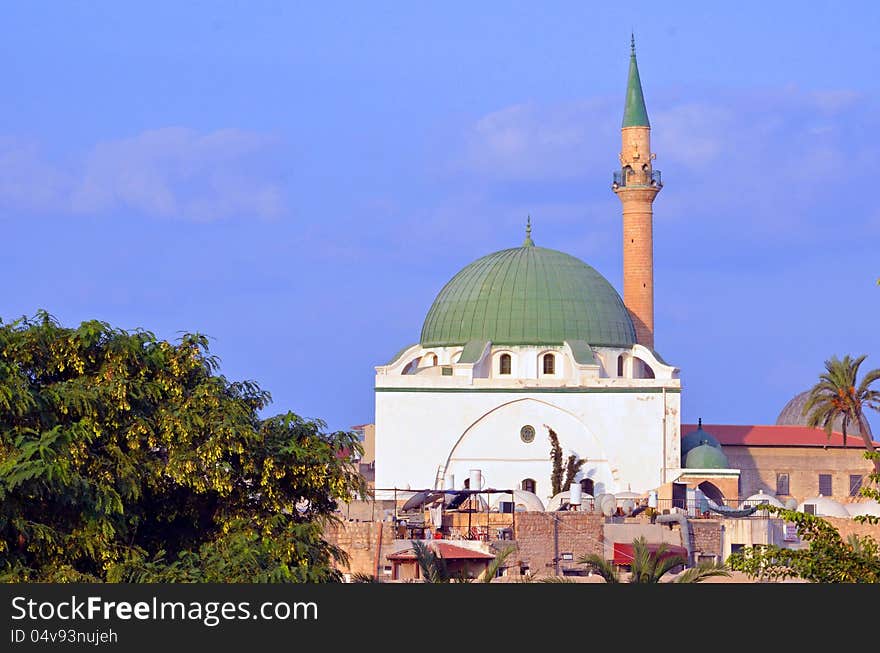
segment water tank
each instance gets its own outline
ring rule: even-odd
[[[569,495],[569,502],[571,505],[580,506],[582,501],[581,486],[579,482],[573,482],[570,484]]]
[[[474,490],[478,490],[482,489],[483,481],[481,471],[480,469],[471,469],[469,473],[469,489]]]
[[[653,490],[648,493],[648,507],[657,508],[658,502],[658,495],[656,491]]]

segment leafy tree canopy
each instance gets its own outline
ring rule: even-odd
[[[818,583],[880,583],[880,545],[872,537],[852,535],[844,541],[837,529],[821,517],[766,505],[767,510],[796,525],[798,534],[808,544],[807,548],[791,549],[770,545],[747,547],[730,555],[727,561],[729,568],[744,572],[755,578],[772,581],[796,578]]]
[[[206,336],[186,333],[174,345],[142,330],[127,332],[97,321],[84,322],[76,329],[61,327],[48,313],[0,325],[0,581],[221,582],[319,582],[339,579],[333,564],[345,554],[322,538],[324,524],[333,517],[337,500],[349,501],[364,491],[363,480],[351,464],[351,456],[361,451],[355,435],[348,432],[325,432],[325,423],[288,413],[262,420],[257,413],[271,402],[269,394],[250,381],[232,382],[217,373],[218,361],[209,352]]]

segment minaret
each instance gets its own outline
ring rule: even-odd
[[[660,172],[653,169],[652,163],[656,155],[651,151],[649,122],[638,71],[633,36],[622,130],[622,148],[619,157],[622,170],[614,173],[612,188],[622,202],[623,214],[623,298],[635,327],[637,342],[650,349],[654,348],[653,253],[652,203],[662,187]]]

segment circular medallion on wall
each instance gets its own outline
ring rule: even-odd
[[[530,425],[526,425],[521,428],[520,435],[522,441],[526,443],[530,443],[534,441],[535,435],[535,430],[533,426]]]

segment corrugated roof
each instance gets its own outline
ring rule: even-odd
[[[830,440],[823,430],[804,426],[786,425],[735,425],[703,424],[703,428],[714,435],[723,446],[791,446],[814,447],[843,447],[842,435],[837,432],[832,432]],[[847,434],[846,448],[864,448],[864,442],[860,436]],[[689,433],[697,428],[697,424],[681,424],[681,434]],[[880,443],[874,442],[875,446],[880,447]]]
[[[570,348],[574,358],[577,363],[583,365],[596,365],[596,360],[593,351],[589,344],[582,340],[569,340],[571,341],[566,341]]]
[[[460,363],[474,364],[478,362],[489,343],[487,340],[472,340],[467,342],[458,361]]]

